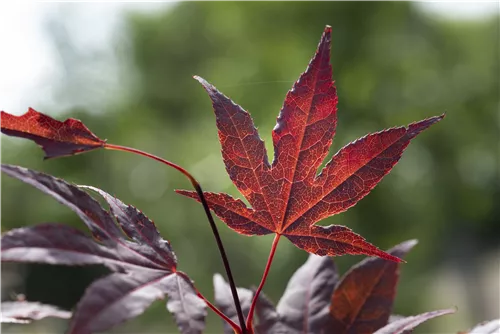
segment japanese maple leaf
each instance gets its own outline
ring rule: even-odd
[[[295,334],[304,333],[333,333],[328,326],[330,318],[329,307],[333,289],[338,282],[338,273],[333,261],[328,257],[321,257],[310,253],[308,260],[293,274],[289,281],[284,293],[276,307],[266,296],[260,293],[257,303],[256,313],[258,318],[257,333],[276,334],[290,333]]]
[[[318,169],[328,153],[335,131],[337,120],[337,93],[333,82],[330,61],[331,28],[327,26],[315,54],[306,70],[288,93],[272,134],[274,149],[274,159],[271,165],[268,161],[267,152],[250,115],[202,78],[195,77],[204,87],[212,100],[226,169],[232,181],[251,205],[250,209],[240,200],[223,193],[205,193],[210,207],[222,221],[235,231],[245,235],[263,235],[273,233],[287,237],[293,244],[311,253],[322,255],[365,254],[395,261],[399,259],[382,251],[348,228],[340,225],[321,226],[315,225],[318,221],[346,210],[354,205],[371,191],[398,161],[410,140],[427,128],[442,119],[443,115],[413,123],[406,127],[395,127],[363,137],[343,147],[326,165],[318,175]],[[197,194],[189,191],[179,190],[180,194],[199,200]]]
[[[2,172],[33,186],[51,196],[77,213],[92,233],[92,237],[77,229],[62,224],[48,223],[12,230],[1,236],[1,261],[31,262],[64,265],[106,265],[113,273],[92,283],[87,289],[74,311],[70,324],[69,334],[85,334],[103,331],[140,314],[153,302],[168,295],[167,308],[173,315],[182,333],[201,333],[204,327],[204,321],[206,314],[206,303],[198,297],[197,291],[186,274],[177,270],[177,260],[169,242],[161,237],[154,224],[141,212],[97,188],[85,187],[99,193],[109,204],[110,212],[103,209],[97,201],[78,187],[49,175],[12,165],[2,165]]]
[[[351,268],[342,278],[336,286],[331,297],[329,333],[346,334],[350,333],[365,334],[373,333],[387,324],[391,313],[399,277],[399,264],[378,258],[367,258]],[[388,254],[401,258],[416,245],[417,240],[409,240],[398,245],[387,251]]]
[[[45,153],[45,159],[76,154],[100,148],[105,146],[106,141],[99,138],[88,129],[81,121],[70,118],[62,122],[29,108],[28,112],[20,116],[17,116],[1,111],[1,132],[10,136],[20,137],[32,140],[42,147]]]

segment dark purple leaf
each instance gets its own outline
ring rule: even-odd
[[[43,304],[37,302],[19,301],[14,301],[10,302],[1,302],[1,323],[28,323],[34,320],[39,320],[48,317],[53,317],[67,319],[71,317],[71,312],[63,310],[51,305]]]
[[[11,230],[3,235],[1,241],[2,252],[1,257],[2,261],[41,263],[57,265],[83,265],[102,264],[115,271],[133,270],[137,268],[149,268],[162,270],[162,267],[157,265],[146,257],[140,255],[128,246],[141,246],[127,241],[120,239],[111,246],[105,246],[96,242],[81,231],[63,224],[39,224],[39,225]]]
[[[177,260],[167,240],[162,239],[153,222],[135,208],[126,204],[97,188],[85,187],[96,191],[106,199],[116,220],[89,195],[76,187],[52,176],[15,166],[2,166],[2,170],[11,176],[30,184],[52,196],[75,211],[98,238],[94,239],[78,230],[64,225],[54,224],[43,224],[36,226],[12,230],[2,236],[2,261],[34,262],[69,265],[102,264],[117,272],[97,281],[90,286],[79,303],[71,322],[70,334],[80,334],[106,330],[141,313],[154,301],[168,296],[167,308],[174,316],[177,324],[183,333],[202,333],[206,313],[206,304],[197,296],[197,292],[187,275],[177,270]]]
[[[275,310],[271,302],[264,297],[259,302],[257,306],[257,315],[259,322],[256,330],[260,333],[279,333],[283,332],[304,333],[322,333],[329,318],[329,307],[333,289],[338,280],[338,276],[337,271],[333,262],[329,257],[322,257],[311,254],[308,259],[294,274],[290,280],[282,297]]]
[[[46,174],[17,166],[2,164],[2,171],[6,174],[33,186],[45,193],[53,197],[62,204],[68,207],[78,215],[91,231],[96,238],[100,240],[107,240],[113,237],[121,236],[121,232],[112,218],[99,204],[99,203],[85,192],[70,184],[62,180]]]
[[[367,334],[372,333],[386,325],[391,313],[399,276],[399,264],[379,258],[367,258],[355,266],[343,276],[332,295],[330,308],[331,320],[331,332],[338,334],[347,333]],[[416,245],[417,240],[408,240],[387,251],[388,254],[401,258]]]
[[[277,310],[281,317],[282,321],[291,327],[305,333],[316,333],[322,328],[329,317],[329,308],[331,296],[334,288],[338,280],[338,276],[336,268],[332,260],[328,257],[322,257],[311,254],[306,262],[297,270],[289,281],[285,291],[277,306]]]
[[[261,292],[259,295],[256,305],[256,314],[258,319],[258,323],[255,329],[258,334],[283,334],[287,333],[294,334],[301,332],[291,328],[281,321],[281,318],[272,302],[269,300],[265,294]]]
[[[234,303],[234,300],[229,285],[220,274],[215,274],[213,279],[215,298],[215,304],[219,310],[225,314],[229,318],[237,324],[239,321]],[[253,291],[243,288],[237,288],[238,295],[243,313],[245,317],[248,315],[254,293]],[[234,331],[230,325],[226,322],[224,322],[224,333],[230,334],[234,334]]]
[[[395,321],[390,323],[384,327],[375,332],[375,334],[395,334],[410,333],[415,327],[424,322],[433,318],[444,315],[453,313],[456,311],[453,309],[446,309],[423,313],[415,316],[406,317]]]
[[[176,315],[176,322],[182,333],[202,333],[206,311],[200,312],[200,310],[205,310],[205,303],[198,297],[191,282],[184,274],[169,274],[159,271],[145,270],[129,273],[114,273],[95,282],[87,289],[83,297],[77,306],[71,324],[69,332],[73,334],[85,334],[103,331],[117,324],[139,315],[156,300],[161,299],[168,295],[167,309]]]

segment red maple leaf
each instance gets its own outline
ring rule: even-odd
[[[293,244],[311,253],[322,255],[364,254],[396,261],[402,260],[379,249],[345,226],[334,225],[326,226],[315,225],[318,221],[348,209],[369,193],[394,166],[411,139],[430,126],[442,119],[444,115],[434,117],[402,127],[396,127],[365,136],[343,147],[326,165],[318,175],[318,169],[328,153],[335,131],[337,120],[337,94],[332,77],[330,57],[331,28],[327,25],[317,50],[308,67],[287,95],[273,131],[274,157],[272,164],[268,162],[267,152],[250,115],[202,78],[195,77],[204,87],[212,100],[226,169],[232,181],[253,207],[248,207],[240,200],[223,193],[205,193],[209,206],[230,228],[244,235],[261,235],[273,233],[287,237]],[[199,200],[197,193],[179,190],[180,194]]]
[[[71,118],[62,122],[29,108],[28,112],[20,116],[17,116],[1,111],[1,131],[8,135],[29,139],[35,141],[46,152],[45,159],[76,154],[103,147],[105,146],[106,141],[99,138],[88,129],[81,121]]]

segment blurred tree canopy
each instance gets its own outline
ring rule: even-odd
[[[425,16],[410,2],[183,2],[159,13],[128,13],[123,33],[128,38],[115,45],[122,59],[119,75],[125,89],[109,92],[105,112],[96,113],[84,104],[56,116],[80,118],[95,133],[113,143],[139,148],[181,164],[198,178],[205,190],[227,192],[240,196],[224,170],[210,101],[192,75],[201,75],[251,113],[272,157],[271,132],[285,95],[310,60],[325,24],[332,25],[332,61],[339,98],[338,127],[331,154],[349,142],[368,133],[447,112],[445,120],[417,138],[409,147],[399,164],[371,194],[348,212],[326,219],[321,223],[347,225],[381,248],[388,248],[406,239],[418,238],[421,244],[407,257],[395,309],[399,315],[458,305],[459,313],[439,329],[451,332],[459,330],[454,324],[462,309],[473,311],[466,319],[471,326],[496,310],[487,310],[473,294],[465,300],[475,305],[459,305],[453,300],[440,300],[439,304],[428,305],[425,288],[432,282],[432,268],[451,262],[473,281],[475,264],[483,253],[499,246],[500,237],[500,191],[498,161],[499,26],[498,17],[482,22],[440,21]],[[2,161],[44,171],[78,184],[95,185],[139,208],[154,220],[163,235],[170,240],[179,258],[180,268],[191,276],[205,295],[212,296],[212,274],[224,271],[201,205],[173,193],[174,188],[189,188],[189,183],[178,173],[152,161],[118,152],[99,152],[42,162],[42,153],[34,144],[2,136]],[[100,269],[73,269],[32,265],[15,267],[22,271],[25,285],[14,285],[16,291],[24,291],[29,298],[72,308],[90,280],[106,272]],[[83,226],[72,212],[30,187],[4,177],[2,181],[2,230],[43,222],[63,222],[77,226]],[[246,237],[233,233],[221,223],[220,228],[238,284],[247,287],[259,283],[271,242],[269,237]],[[306,258],[308,254],[282,241],[264,291],[277,302],[290,275]],[[160,302],[143,316],[119,328],[114,332],[174,332],[173,323]],[[92,92],[79,91],[74,74],[61,81],[61,92],[68,98],[74,96],[83,102]],[[61,52],[65,66],[78,68],[83,60],[74,52]],[[59,49],[72,47],[63,34],[53,34]],[[349,256],[335,259],[342,268],[362,258]],[[216,317],[211,314],[209,332],[219,332],[221,327]],[[58,106],[31,106],[49,115]]]

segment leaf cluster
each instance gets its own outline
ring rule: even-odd
[[[347,210],[368,194],[397,163],[411,140],[427,128],[443,119],[443,115],[369,134],[343,147],[319,170],[330,149],[337,125],[337,91],[333,81],[330,60],[331,28],[327,26],[309,66],[287,94],[272,134],[275,157],[270,164],[264,144],[249,113],[200,77],[195,77],[207,91],[215,112],[224,163],[231,180],[251,206],[226,194],[204,192],[195,178],[183,168],[169,161],[139,150],[108,143],[95,135],[79,120],[71,119],[61,122],[31,109],[21,117],[1,112],[2,133],[35,141],[50,158],[72,155],[102,148],[129,152],[151,158],[177,170],[189,179],[195,191],[178,190],[179,194],[192,198],[202,203],[221,254],[228,281],[218,274],[214,275],[215,305],[201,294],[187,274],[177,270],[177,259],[169,242],[160,235],[153,222],[139,210],[98,188],[74,185],[52,176],[14,165],[1,165],[5,174],[33,186],[73,210],[88,228],[89,234],[63,224],[49,223],[11,230],[2,236],[2,261],[41,263],[56,265],[104,265],[113,273],[97,280],[89,286],[72,313],[68,333],[84,334],[104,331],[142,313],[155,300],[168,297],[166,308],[173,316],[181,333],[203,333],[208,307],[224,320],[224,331],[228,333],[372,333],[383,334],[410,333],[418,324],[438,316],[453,313],[453,309],[439,310],[408,317],[392,316],[392,307],[396,293],[401,259],[417,242],[413,240],[402,243],[387,251],[381,250],[347,227],[339,225],[317,226],[320,220]],[[259,287],[250,289],[236,287],[222,242],[210,210],[234,231],[244,235],[276,235]],[[262,292],[279,241],[282,236],[311,254],[306,263],[295,272],[278,304],[274,305]],[[48,305],[20,301],[2,304],[2,319],[6,322],[24,322],[49,316],[67,318],[71,314]],[[331,257],[345,254],[362,254],[371,256],[352,268],[340,278]],[[97,193],[109,207],[104,208],[88,192]],[[484,328],[499,329],[493,325],[486,324]]]

